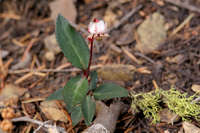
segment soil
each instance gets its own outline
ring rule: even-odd
[[[200,17],[199,13],[196,13],[192,20],[177,33],[170,37],[171,32],[192,13],[190,10],[165,2],[163,0],[112,0],[78,0],[74,3],[77,9],[77,17],[76,24],[77,24],[86,29],[89,22],[95,17],[102,19],[105,15],[108,8],[115,14],[117,14],[116,21],[118,21],[138,5],[142,5],[142,8],[131,17],[122,25],[110,33],[110,37],[98,43],[95,47],[93,64],[122,64],[133,65],[137,68],[144,67],[151,71],[151,74],[147,74],[135,72],[132,80],[124,83],[125,88],[130,89],[134,89],[135,92],[147,92],[153,90],[154,88],[152,81],[155,80],[158,86],[163,89],[169,89],[173,87],[182,92],[186,92],[190,95],[194,94],[191,88],[193,84],[200,84]],[[24,54],[33,39],[36,39],[29,51],[29,54],[33,57],[25,67],[19,69],[24,69],[31,68],[31,63],[36,60],[32,68],[37,68],[44,65],[45,69],[54,69],[67,62],[62,53],[57,54],[55,60],[51,61],[47,61],[44,56],[46,50],[44,43],[44,38],[54,33],[55,27],[53,20],[49,19],[51,12],[48,4],[53,0],[39,0],[35,1],[19,0],[1,0],[0,2],[0,49],[8,51],[9,53],[3,60],[4,63],[13,58],[13,60],[8,70],[10,70],[16,64],[21,61]],[[159,49],[149,54],[145,55],[155,63],[150,62],[137,54],[139,52],[134,49],[136,43],[134,35],[129,35],[130,27],[133,34],[139,25],[137,23],[141,23],[154,12],[159,12],[164,16],[169,28],[168,31],[168,38]],[[45,98],[57,89],[63,87],[69,78],[80,72],[47,72],[47,76],[37,76],[33,75],[17,85],[23,88],[26,88],[26,92],[30,95],[31,98]],[[173,125],[165,123],[151,124],[151,120],[146,120],[141,112],[141,114],[133,115],[130,110],[129,110],[120,115],[116,128],[116,133],[120,132],[124,132],[130,129],[130,132],[137,133],[163,133],[166,129],[171,133],[175,133],[179,131],[182,125],[182,121],[179,121]],[[48,120],[38,107],[40,100],[26,105],[25,106],[26,110],[28,110],[28,115],[32,117],[38,112],[42,121]],[[126,47],[137,59],[142,61],[142,64],[138,64],[131,60],[128,56],[123,53],[118,53],[110,47],[111,44],[116,46],[118,48]],[[18,79],[28,73],[21,72],[16,74],[10,72],[4,80],[4,85],[5,84],[13,83]],[[25,127],[29,126],[24,122],[15,124],[13,133],[24,132]],[[86,126],[83,121],[73,128],[75,132],[79,132],[85,128]],[[18,40],[26,38],[23,42],[25,46],[20,46],[15,43],[14,40]],[[15,13],[14,17],[10,19],[6,16],[1,15],[8,12]],[[122,100],[130,106],[131,99],[126,98]],[[70,126],[58,121],[57,124],[66,128]],[[18,109],[22,111],[23,110],[22,103],[18,102]],[[118,45],[117,42],[124,39],[127,43]],[[192,5],[200,6],[199,5],[198,1],[191,1]],[[101,57],[105,55],[109,57],[103,61],[102,61]],[[176,56],[182,56],[178,60],[172,61]],[[193,121],[195,125],[200,127],[200,123]],[[38,127],[34,126],[31,132]],[[24,94],[20,99],[21,100],[24,98]],[[20,19],[15,18],[19,15]],[[160,1],[164,4],[158,4]],[[89,1],[86,5],[85,1]],[[139,81],[139,84],[134,84]],[[1,78],[1,85],[3,82]]]

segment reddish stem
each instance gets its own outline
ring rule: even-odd
[[[93,34],[92,38],[90,38],[88,39],[90,43],[90,55],[88,67],[86,71],[84,71],[84,76],[88,79],[90,71],[90,69],[92,61],[93,49],[94,36]]]

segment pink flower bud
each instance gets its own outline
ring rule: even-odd
[[[88,32],[91,34],[97,34],[95,35],[100,34],[104,34],[105,33],[107,29],[106,30],[107,27],[103,20],[100,20],[100,21],[96,19],[95,18],[93,22],[90,22],[89,26],[88,27]]]
[[[90,41],[94,39],[99,40],[103,39],[102,38],[102,37],[106,37],[109,35],[105,33],[108,31],[107,30],[107,26],[105,22],[103,20],[99,20],[95,18],[92,23],[91,21],[88,27],[88,32],[91,34],[88,36],[88,40]]]

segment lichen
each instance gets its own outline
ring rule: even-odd
[[[164,96],[163,99],[164,103],[166,103],[169,109],[174,112],[182,118],[182,120],[190,120],[192,118],[197,119],[195,120],[200,121],[200,105],[197,103],[193,102],[196,96],[196,94],[190,96],[189,97],[187,93],[181,93],[178,91],[174,89],[170,89],[169,91],[161,91],[162,95]]]
[[[158,113],[161,109],[160,103],[161,101],[161,97],[160,93],[148,92],[150,93],[141,93],[136,95],[132,94],[133,101],[132,104],[132,109],[136,109],[136,107],[138,107],[140,111],[141,109],[143,113],[146,118],[152,119],[152,123],[155,123],[159,121],[160,119],[159,115],[158,114]]]
[[[136,94],[132,93],[131,98],[132,96],[132,110],[141,110],[146,118],[151,119],[153,124],[154,123],[159,122],[160,118],[159,116],[159,112],[162,110],[162,106],[163,104],[168,106],[169,110],[170,110],[178,115],[183,119],[181,120],[191,120],[191,118],[193,118],[200,122],[200,107],[199,103],[197,103],[193,102],[194,98],[196,98],[196,94],[190,96],[189,97],[187,93],[181,93],[178,91],[172,88],[173,89],[167,90],[157,89],[157,90],[150,92],[146,93],[142,93]]]

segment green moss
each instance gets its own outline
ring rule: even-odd
[[[159,113],[162,109],[161,103],[163,103],[167,105],[169,109],[170,110],[178,115],[183,119],[181,120],[189,120],[192,118],[197,119],[195,120],[200,121],[200,106],[198,103],[194,103],[193,101],[196,96],[196,95],[189,96],[185,93],[183,93],[183,94],[178,91],[174,89],[171,89],[167,91],[161,90],[163,89],[159,89],[152,92],[135,94],[132,94],[132,109],[135,110],[141,110],[145,116],[147,118],[152,119],[152,123],[154,123],[159,122],[160,118],[159,117]]]
[[[156,93],[151,92],[147,93],[141,93],[136,95],[132,94],[133,100],[132,104],[132,108],[133,110],[137,108],[138,106],[139,110],[142,110],[144,115],[145,115],[146,118],[152,119],[152,123],[155,123],[159,121],[160,119],[159,115],[158,114],[158,113],[161,109],[160,103],[161,99],[160,93]]]
[[[164,97],[163,96],[164,103],[166,103],[169,109],[174,112],[178,115],[184,120],[190,120],[192,118],[197,119],[195,120],[200,121],[200,105],[197,103],[193,102],[193,101],[196,96],[197,95],[188,96],[187,93],[184,93],[182,94],[178,91],[174,89],[170,89],[169,91],[161,91],[161,92]]]

